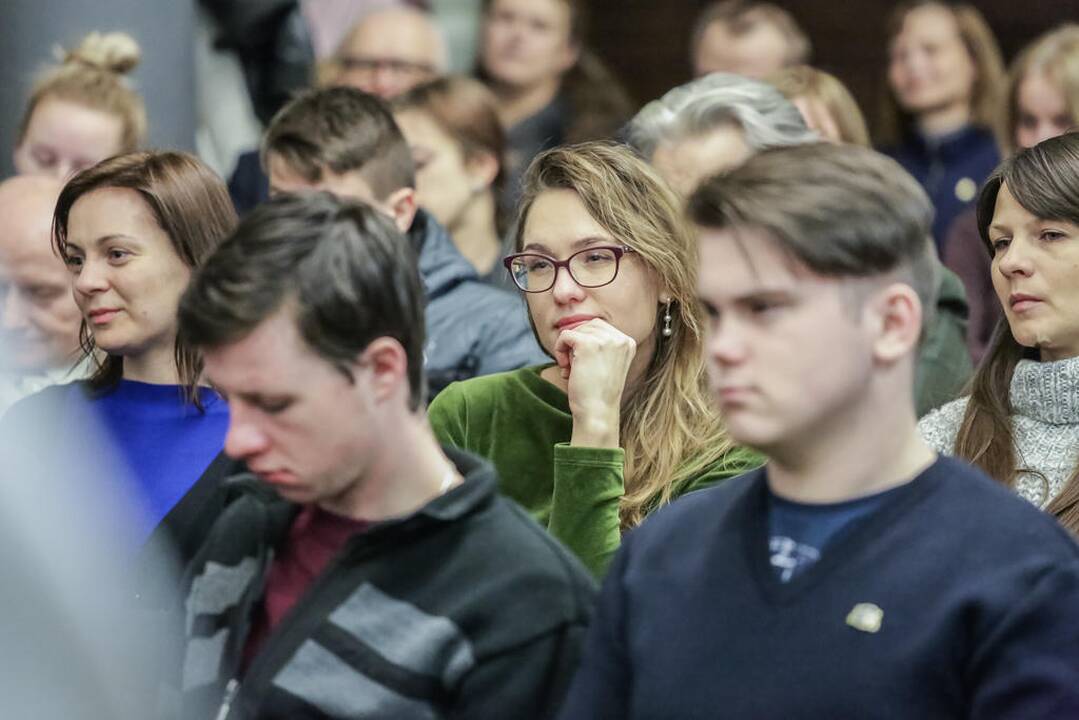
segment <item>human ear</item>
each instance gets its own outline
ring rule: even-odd
[[[498,158],[492,152],[480,151],[465,160],[466,170],[470,178],[473,193],[481,192],[489,188],[499,173],[500,165]]]
[[[407,233],[411,227],[418,208],[415,189],[406,187],[392,192],[382,203],[389,211],[398,230],[403,233]]]
[[[877,291],[867,303],[866,311],[871,316],[874,336],[872,345],[875,359],[883,363],[892,364],[915,352],[921,338],[923,319],[922,304],[913,288],[909,284],[894,282]]]
[[[398,340],[388,337],[379,337],[370,342],[354,362],[354,375],[360,378],[362,370],[366,370],[366,380],[360,390],[370,394],[370,400],[375,404],[381,404],[397,396],[404,385],[406,398],[409,394],[408,361],[407,354]],[[362,384],[358,380],[357,387]]]

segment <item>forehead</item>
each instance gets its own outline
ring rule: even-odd
[[[611,234],[592,217],[576,192],[568,189],[545,190],[535,198],[525,220],[522,236],[524,245],[537,244],[545,246],[553,251],[567,250],[572,243],[585,238],[600,238],[613,241]]]
[[[122,129],[119,117],[73,102],[54,97],[47,97],[39,102],[33,113],[27,131],[31,139],[42,141],[62,141],[73,138],[79,142],[102,141],[110,143],[118,142],[120,133]]]
[[[292,309],[287,307],[279,309],[261,322],[249,333],[237,341],[204,351],[205,373],[212,383],[228,392],[264,392],[292,387],[317,370],[320,364],[328,364],[315,354],[301,336]]]
[[[570,8],[566,0],[492,0],[490,7],[492,12],[499,11],[512,13],[551,23],[563,23],[568,25],[570,18]]]
[[[348,54],[383,59],[395,59],[424,64],[437,65],[440,59],[436,31],[433,25],[417,13],[391,11],[377,13],[364,20],[346,40],[342,49]]]
[[[733,300],[748,293],[763,291],[791,290],[816,280],[824,280],[799,263],[787,253],[765,231],[749,228],[724,229],[698,228],[700,255],[699,289],[703,297],[711,301]]]
[[[1066,101],[1058,86],[1042,71],[1032,71],[1025,74],[1019,86],[1019,98],[1021,103],[1042,107],[1051,106],[1056,110],[1066,111]]]
[[[128,188],[104,187],[89,192],[79,198],[71,207],[68,223],[68,240],[72,242],[88,239],[95,239],[101,235],[130,233],[140,237],[148,232],[161,230],[153,213],[137,191]]]
[[[905,16],[899,33],[896,37],[895,41],[920,39],[943,41],[953,39],[959,39],[959,27],[955,16],[949,9],[935,4],[931,4],[913,9]]]
[[[689,194],[701,179],[736,167],[748,158],[750,151],[743,132],[734,122],[728,122],[702,133],[673,141],[664,141],[657,146],[652,159],[653,165],[670,185],[683,194]]]
[[[275,154],[271,153],[268,158],[269,176],[272,193],[291,193],[309,191],[327,191],[341,198],[348,198],[376,204],[377,198],[359,170],[338,174],[324,168],[320,181],[311,182],[295,171],[283,160]]]

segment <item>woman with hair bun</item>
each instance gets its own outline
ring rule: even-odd
[[[488,458],[497,469],[503,493],[518,502],[597,574],[602,576],[624,533],[640,524],[648,514],[685,493],[745,472],[760,462],[754,454],[733,444],[707,394],[703,360],[703,311],[696,297],[697,242],[682,216],[681,203],[658,174],[629,148],[595,142],[550,150],[538,156],[527,170],[516,233],[516,252],[503,260],[514,282],[525,296],[536,338],[555,362],[451,384],[430,405],[429,418],[438,439]]]
[[[75,49],[65,52],[59,65],[46,71],[34,85],[19,125],[13,163],[18,174],[49,175],[64,179],[111,156],[134,151],[143,143],[146,131],[146,113],[142,99],[124,79],[138,65],[141,56],[138,44],[128,35],[117,32],[105,34],[94,32],[86,36]]]

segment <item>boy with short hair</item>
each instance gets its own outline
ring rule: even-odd
[[[917,433],[911,390],[924,310],[933,306],[931,208],[923,191],[896,163],[872,151],[852,146],[813,145],[765,151],[729,174],[706,182],[689,201],[689,217],[701,228],[700,297],[711,317],[706,346],[714,392],[733,438],[768,455],[765,468],[687,497],[658,513],[626,540],[608,575],[583,660],[561,718],[867,718],[1079,718],[1079,546],[1051,519],[968,465],[934,455]]]

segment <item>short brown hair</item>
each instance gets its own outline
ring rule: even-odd
[[[918,295],[927,319],[936,303],[937,266],[931,235],[933,208],[924,190],[897,162],[870,149],[853,145],[814,144],[766,150],[752,157],[740,167],[704,182],[688,201],[689,219],[705,228],[751,228],[764,231],[783,251],[818,275],[845,278],[869,278],[900,272]]]
[[[35,82],[19,125],[16,145],[22,144],[34,111],[43,100],[50,98],[65,100],[118,118],[121,122],[121,136],[117,154],[135,151],[144,141],[147,123],[143,99],[124,80],[124,76],[132,71],[140,62],[140,50],[134,39],[123,33],[109,33],[104,35],[94,32],[86,36],[75,49],[65,52],[60,65],[47,71]]]
[[[411,153],[385,102],[374,96],[351,87],[332,87],[306,90],[282,108],[272,120],[263,138],[260,155],[264,168],[268,168],[271,155],[278,157],[292,170],[309,182],[319,182],[326,170],[339,174],[358,172],[369,185],[377,200],[382,200],[399,188],[415,188],[415,174]]]
[[[695,57],[706,32],[713,23],[719,22],[728,27],[732,35],[739,36],[750,30],[752,26],[761,21],[771,24],[780,31],[786,41],[787,51],[785,57],[785,65],[803,64],[809,61],[812,48],[809,39],[789,12],[772,3],[766,2],[750,2],[746,0],[724,0],[707,5],[698,15],[693,26],[690,43],[690,58]]]
[[[233,231],[237,218],[224,181],[200,160],[186,152],[134,152],[107,159],[75,175],[64,187],[57,201],[53,222],[55,248],[61,258],[67,256],[68,221],[71,209],[81,197],[101,188],[124,188],[136,191],[150,210],[185,265],[193,269],[199,267],[223,238]],[[98,365],[89,382],[92,389],[101,390],[111,387],[122,379],[123,358],[109,355],[99,363],[93,338],[84,319],[80,331],[80,343],[86,356]],[[197,404],[197,387],[202,368],[201,358],[178,334],[175,346],[175,360],[181,383],[185,386],[186,397]]]

